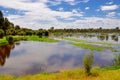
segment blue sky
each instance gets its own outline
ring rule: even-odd
[[[42,28],[47,29],[53,26],[53,27],[58,28],[97,28],[101,27],[106,28],[111,28],[120,27],[120,0],[10,0],[12,1],[4,0],[0,0],[0,9],[4,14],[5,17],[9,18],[10,21],[17,25],[19,25],[22,27],[24,27],[34,29],[38,29]]]

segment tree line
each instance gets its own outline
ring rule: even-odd
[[[86,29],[77,29],[79,28],[75,29],[54,29],[54,27],[50,27],[50,29],[42,29],[34,30],[26,28],[22,28],[18,25],[15,25],[6,18],[3,17],[3,14],[1,10],[0,12],[0,38],[4,37],[2,36],[13,35],[23,35],[21,36],[26,35],[38,35],[39,37],[46,36],[46,37],[50,35],[50,34],[59,35],[63,35],[65,33],[113,33],[114,32],[119,33],[120,31],[119,27],[117,27],[113,29],[102,29],[102,27],[96,29],[92,28]]]

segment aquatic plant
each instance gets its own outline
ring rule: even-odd
[[[114,61],[114,65],[118,65],[117,66],[119,65],[120,67],[120,53],[119,53],[115,55]]]

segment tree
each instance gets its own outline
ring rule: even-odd
[[[50,27],[50,30],[54,30],[54,27]]]
[[[10,24],[9,20],[6,18],[4,18],[3,26],[2,28],[4,31],[6,36],[6,31]]]
[[[4,34],[4,32],[1,28],[0,30],[0,38],[3,38]]]
[[[3,18],[3,14],[1,10],[0,13],[0,18]]]
[[[21,28],[19,27],[21,26],[17,25],[15,26],[15,30],[17,30]]]
[[[47,31],[45,31],[45,37],[48,37],[49,36],[49,32]]]
[[[91,70],[94,58],[93,55],[93,53],[88,53],[90,54],[86,54],[83,59],[83,63],[84,65],[85,71],[88,77],[91,73],[90,70]]]

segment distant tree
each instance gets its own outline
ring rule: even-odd
[[[114,28],[117,30],[119,30],[119,27]]]
[[[101,30],[102,30],[102,27],[98,28]]]
[[[15,26],[15,30],[17,30],[21,28],[19,27],[21,26],[17,25]]]
[[[54,27],[50,27],[50,30],[54,30]]]
[[[48,37],[49,36],[49,32],[47,31],[45,31],[45,36]]]

